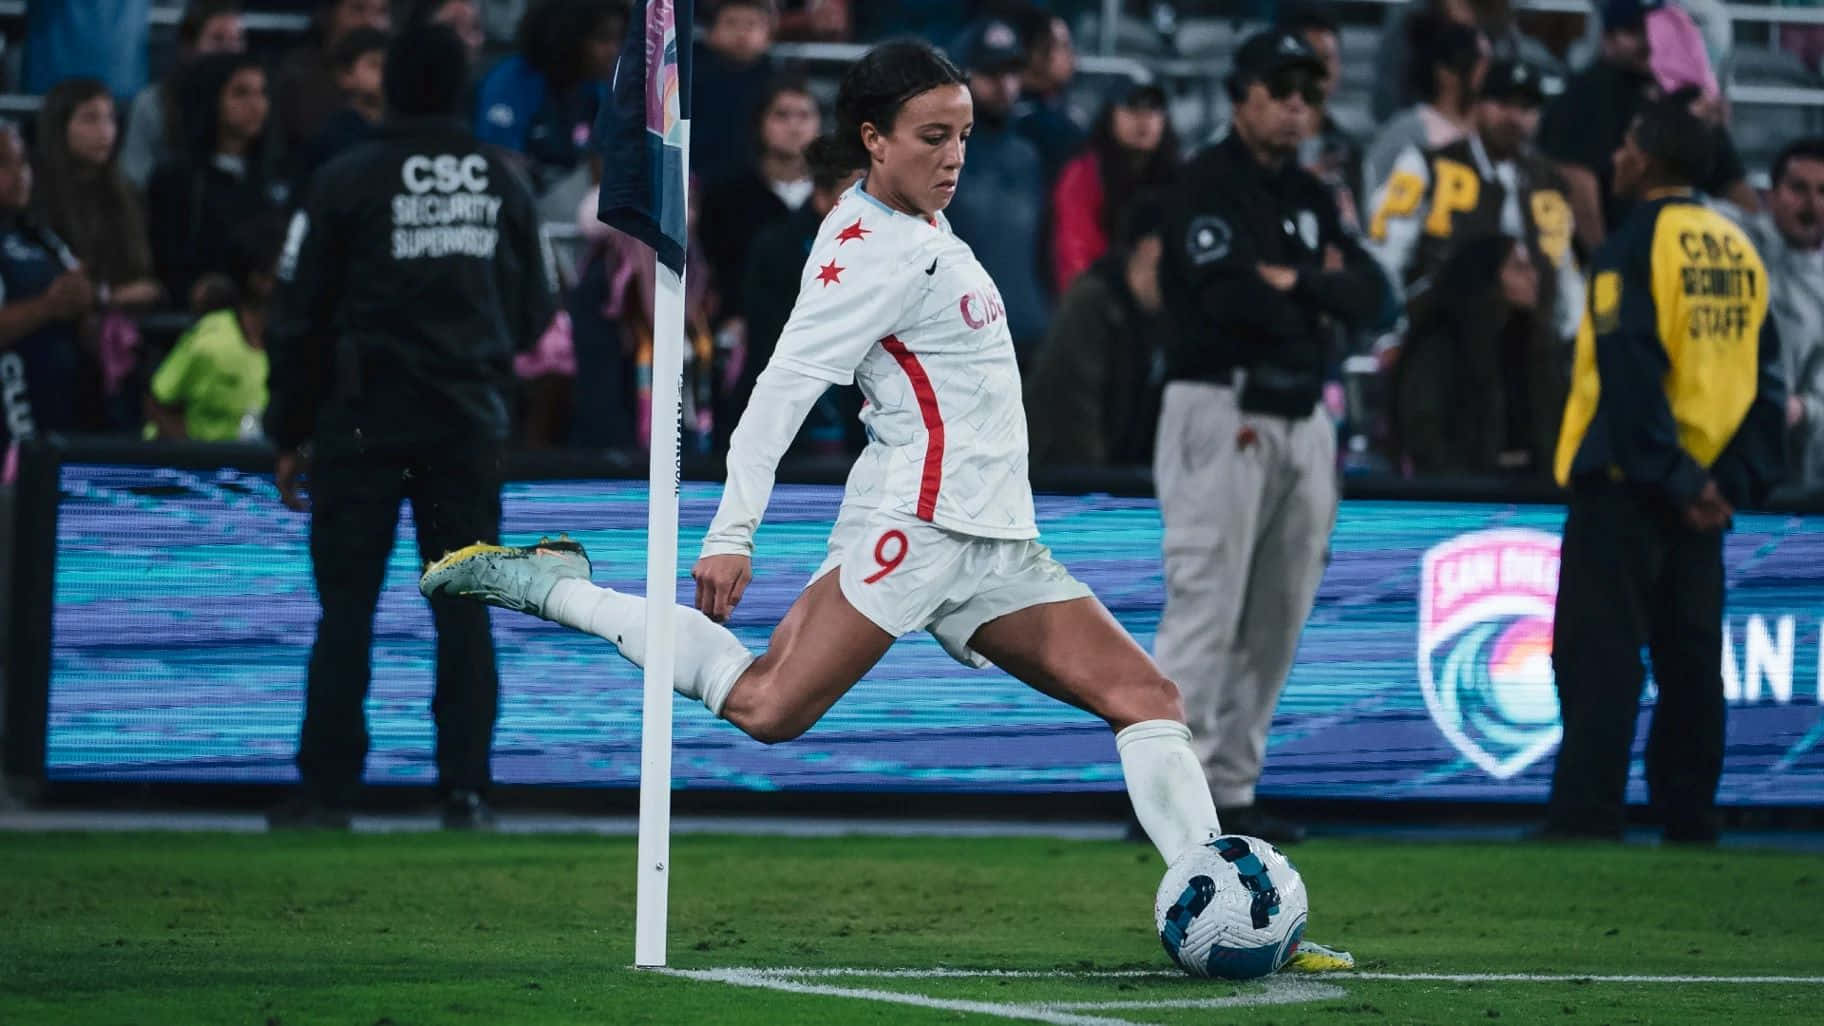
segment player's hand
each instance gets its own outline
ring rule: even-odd
[[[1289,267],[1262,263],[1258,265],[1257,269],[1260,276],[1270,287],[1278,291],[1289,292],[1296,286],[1298,275],[1296,269]]]
[[[1721,530],[1727,527],[1733,516],[1734,510],[1731,504],[1723,497],[1714,480],[1707,482],[1702,492],[1684,512],[1684,518],[1688,526],[1697,531],[1707,533]]]
[[[310,507],[309,499],[305,494],[302,479],[309,466],[309,458],[297,450],[285,450],[278,453],[275,471],[275,482],[283,504],[289,509],[298,512],[308,511]]]
[[[696,583],[695,607],[715,622],[722,623],[734,612],[752,578],[751,557],[737,554],[708,555],[699,559],[692,571],[692,576]]]

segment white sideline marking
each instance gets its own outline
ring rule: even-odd
[[[1264,990],[1215,998],[1143,1000],[1136,1001],[1011,1003],[932,997],[913,993],[803,982],[797,969],[768,969],[683,970],[664,968],[655,971],[677,977],[792,993],[876,1001],[939,1010],[972,1013],[1065,1026],[1135,1026],[1130,1020],[1081,1014],[1099,1010],[1192,1009],[1245,1007],[1302,1003],[1344,996],[1342,988],[1300,979],[1275,977],[1263,981]],[[1138,973],[941,971],[943,978],[1095,978],[1107,976],[1133,977]],[[941,978],[929,971],[909,970],[870,972],[857,970],[839,975],[905,978]],[[1178,974],[1146,972],[1148,976],[1182,976]],[[838,975],[807,970],[802,975]]]
[[[1755,976],[1667,975],[1517,974],[1481,973],[1451,974],[1433,973],[1340,972],[1326,975],[1327,979],[1348,980],[1420,981],[1447,982],[1577,982],[1622,983],[1713,984],[1747,985],[1764,984],[1824,984],[1824,976]]]

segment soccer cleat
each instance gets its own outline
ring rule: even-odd
[[[1289,972],[1317,973],[1354,970],[1356,962],[1353,956],[1348,952],[1332,948],[1307,940],[1301,939],[1293,956],[1281,970]]]
[[[583,545],[561,535],[556,539],[542,538],[533,546],[516,547],[479,543],[449,553],[426,568],[420,580],[420,591],[425,597],[450,596],[466,598],[507,609],[543,617],[545,602],[558,581],[572,578],[589,579],[592,568]]]

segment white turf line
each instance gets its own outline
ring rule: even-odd
[[[800,994],[866,1000],[938,1010],[978,1014],[1064,1026],[1135,1026],[1130,1020],[1082,1014],[1094,1010],[1205,1009],[1293,1004],[1324,1000],[1346,996],[1341,988],[1304,979],[1279,977],[1266,981],[1264,990],[1224,997],[1152,1001],[1011,1003],[932,997],[913,993],[802,982],[792,976],[790,970],[741,969],[707,970],[682,970],[665,968],[654,971],[683,978]]]
[[[1123,979],[1141,978],[1180,979],[1184,974],[1168,970],[1018,970],[938,968],[875,969],[851,967],[739,967],[708,972],[733,972],[747,975],[797,978],[954,979],[977,978],[1039,979]],[[1759,984],[1824,984],[1824,975],[1790,976],[1640,975],[1556,974],[1335,972],[1321,974],[1318,978],[1328,981],[1365,980],[1434,982],[1584,982],[1754,985]]]

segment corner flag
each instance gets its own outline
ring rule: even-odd
[[[600,220],[653,248],[659,266],[655,274],[647,554],[646,660],[643,679],[635,949],[635,966],[660,967],[666,965],[672,729],[679,496],[679,429],[684,341],[690,115],[692,0],[636,0],[609,99],[597,119],[594,135],[604,166],[598,213]]]
[[[686,209],[683,191],[672,184],[686,180],[685,125],[691,117],[691,71],[693,0],[637,0],[630,18],[628,34],[616,66],[611,97],[598,114],[593,136],[604,164],[598,210],[599,220],[651,246],[662,264],[682,274],[686,233]]]

